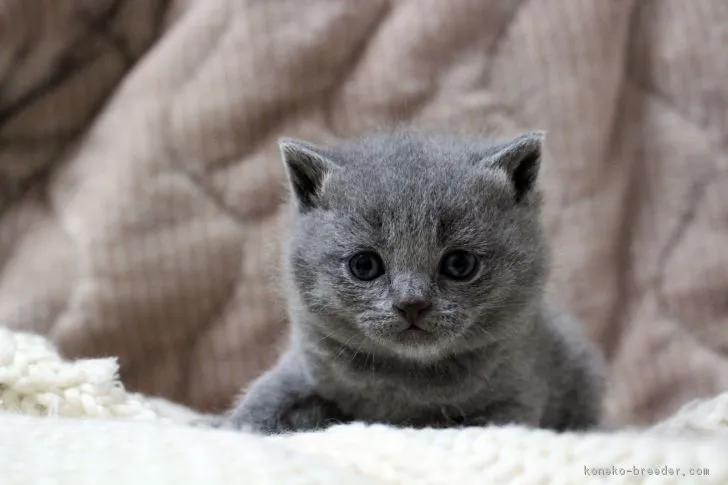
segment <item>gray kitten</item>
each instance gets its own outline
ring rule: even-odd
[[[285,252],[285,275],[292,328],[289,346],[277,364],[250,386],[229,417],[228,424],[269,434],[322,428],[330,424],[357,420],[415,427],[440,427],[516,423],[559,430],[582,430],[598,424],[603,388],[600,359],[568,317],[548,309],[542,298],[549,260],[539,221],[540,196],[536,186],[542,150],[542,133],[527,133],[506,142],[494,143],[420,134],[408,131],[345,142],[337,148],[323,148],[289,138],[279,142],[294,201],[294,222]]]

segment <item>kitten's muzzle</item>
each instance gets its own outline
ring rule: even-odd
[[[431,311],[433,305],[429,301],[419,298],[409,298],[393,303],[393,310],[408,324],[409,328],[421,329],[419,324],[424,317]]]

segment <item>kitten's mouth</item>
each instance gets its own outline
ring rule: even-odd
[[[419,360],[429,360],[441,354],[441,339],[435,328],[431,329],[424,325],[411,324],[391,335],[387,346],[394,350],[398,355]]]
[[[404,328],[404,332],[426,333],[432,333],[427,330],[415,324],[411,324],[410,326],[405,329]]]
[[[415,324],[411,324],[399,332],[397,340],[406,343],[426,343],[432,341],[435,336],[430,330],[421,326]]]
[[[387,330],[389,331],[385,333],[371,335],[372,339],[379,342],[386,347],[393,347],[398,351],[405,349],[411,349],[427,347],[437,343],[440,339],[439,333],[435,327],[431,327],[428,322],[416,323],[402,322],[401,320],[397,322],[392,322]]]

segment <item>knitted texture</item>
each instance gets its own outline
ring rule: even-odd
[[[170,420],[172,415],[178,418],[185,413],[184,409],[172,404],[127,392],[118,379],[118,366],[116,358],[84,359],[69,362],[63,360],[51,343],[42,336],[0,328],[0,410],[32,416],[86,417],[99,418],[121,418],[155,420]]]
[[[57,485],[114,484],[221,484],[246,483],[283,485],[304,484],[505,484],[662,483],[728,484],[728,461],[724,460],[728,442],[728,394],[687,406],[672,418],[650,429],[563,434],[514,426],[439,430],[417,430],[355,424],[334,427],[322,432],[269,437],[224,430],[197,429],[185,424],[194,414],[167,403],[128,393],[117,379],[114,359],[63,360],[49,343],[41,337],[0,329],[0,455],[1,485],[52,483]],[[44,415],[101,419],[42,419]]]

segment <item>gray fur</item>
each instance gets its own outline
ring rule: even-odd
[[[230,416],[232,425],[270,433],[322,428],[333,423],[359,420],[417,427],[440,427],[516,423],[560,430],[586,429],[599,423],[603,384],[600,359],[567,316],[547,308],[542,297],[549,259],[539,221],[540,195],[536,185],[543,135],[534,131],[505,142],[491,143],[405,131],[344,142],[336,148],[321,148],[298,140],[281,140],[280,146],[293,194],[294,225],[284,253],[285,275],[292,328],[290,344],[277,365],[253,382]],[[456,247],[477,255],[481,268],[471,282],[452,281],[438,274],[442,255]],[[350,256],[363,249],[376,251],[384,262],[386,273],[372,282],[355,279],[347,267]],[[430,306],[418,324],[427,331],[404,331],[409,325],[392,306],[414,299]]]

